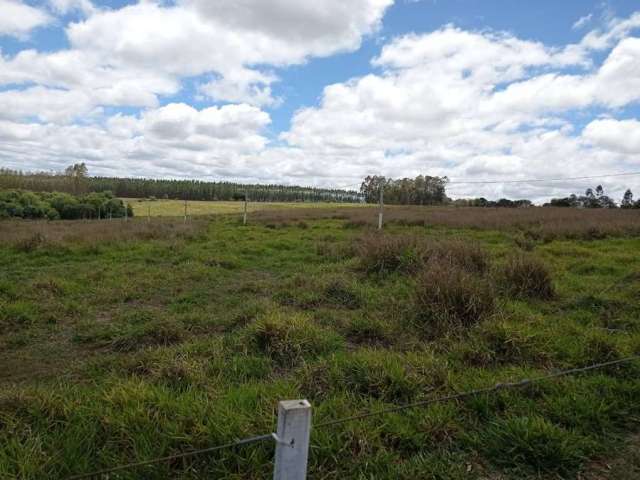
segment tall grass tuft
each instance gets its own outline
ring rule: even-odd
[[[428,249],[424,241],[412,236],[401,236],[370,234],[362,237],[356,241],[356,250],[360,260],[359,268],[368,274],[378,274],[382,275],[396,272],[413,273],[419,270],[424,264]]]
[[[550,270],[540,259],[534,256],[520,253],[512,255],[508,258],[505,264],[499,271],[499,281],[504,291],[509,294],[515,297],[537,298],[542,299],[549,299],[555,297],[555,291]]]
[[[306,359],[341,349],[344,342],[343,338],[334,332],[314,324],[308,317],[298,314],[287,314],[280,312],[273,312],[260,319],[248,327],[246,333],[246,339],[251,346],[260,352],[266,354],[279,365],[285,367],[291,367]]]
[[[442,262],[432,262],[418,277],[416,283],[416,295],[415,300],[418,318],[431,333],[437,333],[451,327],[470,326],[475,324],[490,316],[494,312],[496,304],[495,290],[489,280],[467,272],[458,267]]]
[[[472,273],[484,274],[489,268],[489,257],[486,251],[477,244],[467,241],[458,240],[438,241],[407,235],[387,235],[371,234],[362,237],[355,242],[355,248],[360,260],[359,266],[361,270],[369,274],[388,274],[394,272],[413,274],[423,269],[428,262],[436,262],[450,265]]]

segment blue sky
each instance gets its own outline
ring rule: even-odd
[[[55,170],[72,161],[84,160],[96,174],[201,178],[323,185],[355,184],[363,175],[413,176],[420,173],[462,178],[547,178],[637,170],[640,147],[640,5],[633,0],[516,2],[507,0],[324,0],[307,4],[292,0],[180,0],[175,2],[62,0],[25,1],[0,0],[4,19],[0,19],[0,164],[14,168]],[[458,186],[459,195],[528,196],[543,199],[583,185],[561,184]],[[635,180],[614,178],[602,182],[616,195],[628,185],[640,189]]]

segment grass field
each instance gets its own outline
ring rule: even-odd
[[[134,215],[139,217],[156,216],[184,216],[184,201],[178,200],[160,200],[150,201],[142,199],[123,199],[128,203],[130,203],[134,211]],[[244,208],[244,202],[240,201],[187,201],[187,207],[188,215],[192,216],[205,215],[242,213]],[[248,202],[247,211],[252,212],[266,210],[288,210],[301,208],[310,209],[330,207],[335,208],[354,207],[354,204],[348,204],[336,203],[332,204],[322,203],[301,203],[265,202]]]
[[[56,479],[111,466],[229,442],[235,439],[274,431],[277,400],[309,398],[317,422],[520,379],[640,353],[640,240],[637,216],[619,216],[619,212],[584,213],[575,210],[391,209],[384,235],[374,232],[375,210],[334,208],[257,211],[246,228],[235,215],[195,218],[187,223],[172,219],[90,222],[0,222],[0,479]],[[381,416],[313,431],[309,478],[458,479],[635,479],[640,475],[640,363],[635,362],[513,390]],[[263,443],[112,475],[112,479],[270,478],[274,445]]]

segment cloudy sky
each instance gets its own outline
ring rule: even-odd
[[[368,173],[391,176],[446,175],[455,181],[548,179],[640,171],[640,3],[636,0],[539,0],[532,2],[507,0],[147,0],[0,0],[0,166],[30,170],[58,170],[75,161],[86,161],[92,174],[130,176],[219,179],[327,186],[353,185]],[[455,196],[473,195],[544,198],[581,191],[600,182],[617,198],[626,186],[640,191],[640,175],[596,180],[477,184],[453,183],[448,190]]]

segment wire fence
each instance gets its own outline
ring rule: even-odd
[[[413,409],[444,402],[461,400],[511,389],[518,389],[542,382],[558,378],[621,365],[638,360],[640,360],[640,354],[628,357],[559,371],[531,378],[527,378],[512,382],[498,383],[489,387],[481,388],[394,406],[338,419],[325,421],[313,424],[311,430],[332,427],[346,423],[399,412],[409,409]],[[214,447],[180,453],[133,463],[125,464],[110,468],[72,476],[66,480],[99,479],[114,473],[132,469],[200,455],[205,455],[221,450],[268,441],[275,441],[276,445],[285,448],[292,448],[296,442],[293,437],[289,442],[282,439],[279,432],[250,437]],[[277,476],[276,478],[290,478],[294,480],[298,477]],[[305,450],[305,456],[308,450],[308,444]],[[276,465],[279,459],[276,454]],[[306,470],[306,455],[305,457],[305,472]]]

